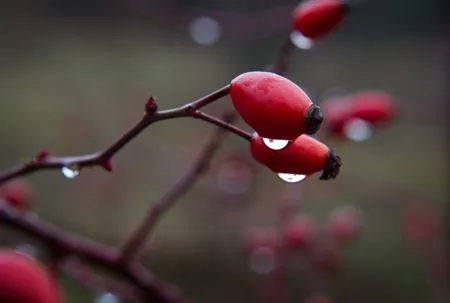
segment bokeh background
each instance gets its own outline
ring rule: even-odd
[[[260,69],[272,61],[289,28],[289,13],[298,2],[290,0],[192,0],[38,1],[2,1],[0,8],[0,137],[0,166],[4,168],[27,159],[43,146],[56,156],[93,152],[107,145],[140,117],[147,97],[154,94],[161,108],[177,106],[220,88],[241,72]],[[309,51],[296,50],[287,76],[307,90],[313,100],[319,102],[342,89],[352,92],[367,89],[379,89],[393,94],[398,102],[398,116],[391,125],[378,130],[371,140],[360,143],[338,140],[327,141],[345,160],[339,179],[328,182],[310,180],[295,187],[300,190],[297,210],[323,223],[331,211],[341,205],[354,205],[362,211],[364,224],[359,239],[344,249],[342,272],[329,283],[326,290],[333,302],[438,302],[442,291],[429,268],[430,259],[410,245],[402,232],[405,212],[414,205],[426,206],[437,214],[438,225],[444,230],[447,195],[447,107],[445,57],[448,40],[445,30],[446,1],[428,0],[367,1],[351,14],[336,32]],[[211,169],[163,220],[142,259],[154,272],[177,286],[190,302],[261,302],[267,277],[251,271],[242,247],[242,234],[253,228],[275,226],[278,202],[285,186],[281,180],[252,160],[243,140],[230,135],[213,162]],[[100,169],[87,169],[75,180],[65,179],[60,172],[44,172],[27,177],[34,191],[34,207],[39,216],[61,227],[111,245],[119,245],[139,222],[145,211],[181,177],[215,129],[199,121],[183,119],[155,124],[114,158],[114,174],[107,174]],[[287,302],[301,302],[311,289],[308,276],[294,264],[289,269]],[[68,302],[89,302],[94,299],[84,290],[64,279]],[[231,105],[228,98],[210,107],[210,113],[218,114]],[[7,238],[10,245],[23,243],[21,237]]]

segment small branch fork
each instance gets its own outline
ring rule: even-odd
[[[233,111],[226,113],[220,119],[201,111],[202,108],[228,95],[230,90],[229,84],[206,96],[176,108],[159,111],[153,96],[148,99],[143,117],[108,147],[95,153],[77,156],[59,157],[49,156],[46,150],[39,151],[35,157],[27,162],[0,172],[0,185],[12,179],[30,174],[38,171],[58,169],[65,167],[79,171],[84,168],[98,166],[108,171],[113,170],[111,159],[115,155],[149,126],[154,123],[165,120],[188,117],[201,120],[219,127],[184,177],[177,183],[157,202],[151,205],[144,219],[137,227],[120,249],[105,246],[54,226],[26,213],[19,212],[0,200],[0,223],[18,230],[43,242],[55,258],[53,262],[54,267],[65,272],[77,283],[95,293],[108,291],[124,299],[139,299],[146,302],[165,303],[185,303],[174,288],[158,280],[143,266],[136,262],[136,258],[162,216],[187,192],[208,168],[210,162],[219,148],[228,131],[248,141],[252,139],[251,134],[231,124],[238,117]],[[275,63],[266,70],[281,74],[285,73],[294,46],[287,39],[278,52]],[[126,281],[122,282],[96,274],[86,264],[101,266],[116,274]]]

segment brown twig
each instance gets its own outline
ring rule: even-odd
[[[159,281],[141,265],[133,263],[126,265],[122,263],[116,250],[107,247],[71,233],[39,220],[34,216],[20,213],[2,202],[0,204],[0,221],[4,224],[17,229],[26,234],[34,237],[45,243],[48,248],[53,251],[62,254],[78,256],[82,260],[108,268],[133,283],[139,288],[146,300],[153,302],[170,303],[185,302],[177,296],[179,295],[167,290],[170,289]]]
[[[123,246],[121,252],[121,257],[125,263],[127,263],[134,259],[150,235],[152,231],[163,215],[174,205],[177,200],[185,194],[205,171],[208,167],[209,163],[219,147],[221,142],[226,134],[223,128],[216,131],[210,140],[205,146],[199,156],[184,177],[176,184],[155,204],[150,208],[145,218],[128,239]],[[224,115],[223,119],[227,124],[237,117],[231,112]]]
[[[200,109],[228,94],[230,85],[224,87],[206,96],[185,105],[172,109],[160,111],[156,111],[156,104],[152,104],[153,106],[146,105],[146,112],[141,119],[108,147],[102,151],[86,155],[63,157],[52,157],[39,155],[26,163],[10,168],[0,172],[0,184],[17,177],[26,175],[41,170],[58,169],[68,167],[79,170],[85,167],[101,166],[108,170],[112,170],[110,159],[138,135],[150,125],[156,122],[175,118],[188,117],[198,118],[209,123],[228,129],[232,132],[242,136],[246,139],[245,132],[239,133],[236,128],[212,116],[201,113]],[[153,101],[153,99],[148,100]]]

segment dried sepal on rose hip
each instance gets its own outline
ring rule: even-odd
[[[288,79],[274,73],[255,71],[241,74],[232,80],[230,86],[230,96],[233,104],[236,110],[245,122],[264,138],[275,139],[293,140],[303,134],[314,134],[319,128],[323,119],[322,114],[319,107],[313,103],[305,92],[297,85]]]
[[[328,34],[338,26],[350,10],[351,6],[347,3],[341,0],[308,0],[299,4],[293,13],[292,23],[293,29],[309,39],[316,40],[323,37]]]
[[[13,250],[0,250],[0,302],[21,303],[62,303],[64,299],[56,281],[40,264],[33,259],[23,254]]]
[[[302,135],[290,143],[284,148],[280,150],[273,150],[266,146],[262,139],[259,135],[255,134],[250,143],[250,151],[255,160],[264,165],[276,173],[303,175],[308,176],[322,171],[320,178],[322,180],[334,179],[339,173],[341,165],[341,158],[337,155],[327,146],[313,137],[306,135]]]

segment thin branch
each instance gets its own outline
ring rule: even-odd
[[[218,149],[222,141],[226,134],[225,128],[220,128],[215,132],[210,140],[205,146],[199,156],[184,177],[163,196],[158,203],[152,205],[143,221],[130,236],[123,246],[120,254],[124,263],[127,263],[134,259],[149,237],[152,231],[163,215],[174,205],[177,200],[185,194],[206,170],[212,158]],[[233,113],[224,114],[223,120],[226,124],[236,118]]]
[[[81,262],[69,257],[63,264],[62,269],[65,273],[68,276],[78,284],[94,294],[99,294],[109,292],[114,294],[122,300],[131,301],[137,301],[140,299],[141,295],[135,288],[134,286],[123,282],[116,281],[96,273]]]
[[[170,289],[159,281],[141,265],[132,263],[126,266],[122,263],[116,251],[105,246],[68,232],[40,220],[33,216],[22,214],[0,201],[0,219],[1,223],[14,228],[26,234],[37,238],[44,243],[53,251],[63,254],[78,256],[80,259],[102,266],[111,270],[132,282],[139,288],[146,300],[153,302],[167,303],[184,302],[178,295],[168,290]]]
[[[250,142],[253,137],[253,135],[225,121],[200,111],[196,111],[193,113],[193,117],[202,120],[220,127],[221,128],[235,134],[240,137]]]
[[[275,61],[272,65],[268,67],[268,70],[278,74],[280,75],[284,75],[287,71],[293,51],[294,51],[295,47],[292,42],[290,38],[290,36],[287,36],[284,41],[280,48],[278,50]]]
[[[60,169],[64,167],[68,167],[79,170],[85,167],[101,166],[108,170],[112,170],[110,159],[151,124],[160,121],[184,117],[196,117],[196,111],[213,102],[227,95],[229,91],[229,85],[228,85],[210,94],[185,105],[176,108],[160,111],[156,111],[156,103],[154,106],[155,111],[148,110],[147,104],[147,110],[143,117],[132,127],[117,139],[108,147],[102,151],[90,154],[77,156],[61,157],[37,156],[28,162],[5,170],[0,172],[0,184],[17,177],[27,175],[40,170]],[[222,127],[226,124],[221,123],[216,119],[215,121],[204,119],[203,120]]]

